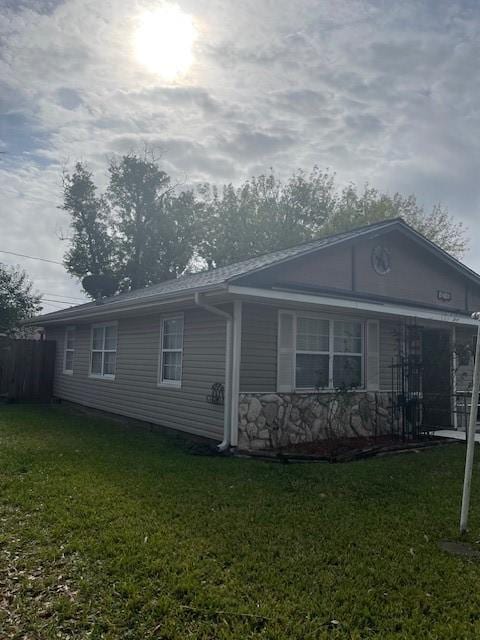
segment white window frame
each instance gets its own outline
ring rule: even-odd
[[[297,354],[304,355],[324,355],[328,356],[329,367],[328,374],[329,387],[322,387],[327,389],[332,387],[331,386],[333,375],[333,358],[331,358],[332,338],[332,325],[330,319],[313,314],[294,313],[293,330],[294,334],[293,341],[293,362],[294,370],[293,377],[295,389],[308,390],[312,390],[312,387],[297,387],[296,374],[297,365],[296,367]],[[328,351],[316,350],[307,350],[297,349],[298,325],[299,318],[319,320],[328,322],[328,327],[329,347]]]
[[[89,377],[104,380],[115,380],[115,374],[103,374],[104,364],[104,353],[118,353],[118,321],[110,321],[91,325],[90,348],[90,356]],[[93,342],[94,330],[100,328],[106,328],[109,327],[116,327],[116,349],[105,349],[105,330],[103,334],[103,349],[93,349]],[[92,373],[93,352],[102,352],[102,373]],[[115,372],[117,364],[115,360]]]
[[[180,314],[170,315],[161,318],[160,329],[160,343],[158,367],[157,378],[157,386],[178,389],[182,387],[183,373],[183,358],[184,336],[185,330],[184,313]],[[166,322],[173,320],[182,320],[181,349],[166,349],[163,347],[164,327]],[[180,380],[163,380],[163,357],[164,353],[169,353],[171,352],[180,353]]]
[[[298,387],[296,380],[296,361],[297,353],[309,355],[328,355],[329,359],[329,372],[328,376],[329,382],[328,387],[322,387],[320,391],[334,391],[335,389],[333,382],[333,364],[335,356],[349,356],[360,357],[361,384],[357,387],[353,388],[354,391],[361,391],[365,390],[365,383],[366,377],[365,373],[366,351],[366,323],[364,319],[360,319],[356,317],[334,316],[329,316],[307,312],[303,312],[293,311],[293,330],[293,371],[294,389],[303,392],[307,392],[318,391],[313,387]],[[328,321],[329,323],[329,351],[317,351],[297,350],[297,325],[299,317]],[[361,332],[362,348],[361,353],[345,352],[337,352],[334,348],[334,322],[355,322],[361,324]]]
[[[366,377],[365,373],[366,351],[366,321],[355,318],[334,318],[331,322],[330,328],[331,354],[330,360],[329,381],[333,389],[333,363],[335,356],[345,356],[360,357],[360,371],[361,377],[359,386],[354,388],[354,390],[364,390]],[[334,342],[335,336],[333,331],[335,322],[354,322],[360,324],[361,330],[360,329],[361,348],[361,352],[353,352],[335,351]]]
[[[64,341],[63,366],[63,374],[68,375],[73,375],[74,371],[74,360],[75,350],[76,330],[75,326],[68,326],[65,328]],[[72,368],[67,370],[66,366],[67,356],[67,352],[72,352]],[[73,334],[73,348],[68,348],[68,336],[69,332]]]

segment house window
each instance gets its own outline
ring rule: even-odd
[[[73,374],[73,369],[75,346],[75,327],[67,327],[65,331],[64,348],[63,373],[71,375]]]
[[[111,379],[115,378],[117,342],[117,324],[103,324],[92,326],[91,347],[91,353],[90,376]]]
[[[333,380],[333,387],[337,388],[342,387],[358,387],[362,386],[362,373],[363,369],[362,365],[363,355],[363,323],[356,321],[333,321]]]
[[[295,380],[296,389],[337,388],[345,387],[350,388],[361,387],[363,383],[363,338],[364,328],[362,322],[354,320],[334,320],[298,315],[296,319]]]
[[[299,388],[323,388],[329,386],[330,340],[330,324],[329,320],[318,319],[306,317],[297,317],[297,324],[296,353],[296,386]]]
[[[161,349],[159,379],[160,384],[166,384],[176,386],[181,386],[182,369],[183,335],[184,323],[182,315],[177,317],[165,318],[162,321],[161,344]]]

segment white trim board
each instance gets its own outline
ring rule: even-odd
[[[478,321],[466,316],[460,316],[451,312],[420,309],[402,305],[386,303],[377,303],[324,296],[280,291],[230,285],[227,290],[230,294],[254,298],[258,298],[280,302],[304,303],[340,309],[345,308],[351,310],[381,314],[423,319],[478,327]]]

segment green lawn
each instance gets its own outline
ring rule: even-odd
[[[258,461],[193,455],[180,439],[65,412],[60,408],[1,406],[0,417],[0,639],[71,638],[146,639],[349,638],[467,639],[480,637],[480,563],[449,556],[437,548],[439,539],[456,537],[464,453],[463,445],[439,447],[432,450],[341,465],[315,464],[277,464]],[[480,474],[476,464],[470,540],[480,534]]]

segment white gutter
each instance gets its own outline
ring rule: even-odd
[[[220,309],[205,302],[200,293],[196,292],[194,299],[196,305],[212,313],[225,318],[226,322],[226,342],[225,365],[224,411],[224,427],[223,440],[218,446],[218,450],[222,452],[228,449],[231,444],[231,424],[232,402],[232,343],[233,329],[232,331],[233,320],[232,316],[228,313]]]
[[[244,296],[282,302],[302,303],[369,312],[438,321],[463,325],[478,326],[478,321],[466,316],[457,315],[452,312],[429,310],[388,303],[377,303],[324,296],[291,292],[230,285],[227,293]]]
[[[185,290],[163,295],[153,294],[130,300],[125,300],[105,302],[101,305],[92,305],[88,308],[78,309],[84,305],[75,306],[56,312],[42,316],[37,316],[22,322],[22,326],[41,326],[49,324],[59,324],[65,322],[70,322],[73,317],[77,321],[92,318],[106,316],[112,313],[128,312],[133,311],[160,307],[164,305],[192,301],[192,291]],[[221,286],[205,286],[197,289],[199,293],[213,290],[217,291],[225,291],[227,287]],[[59,314],[54,317],[47,317],[54,313]],[[153,302],[149,301],[153,298]]]

